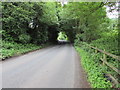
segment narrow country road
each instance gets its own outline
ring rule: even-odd
[[[86,76],[84,72],[81,67],[79,58],[73,46],[71,45],[65,44],[67,45],[59,45],[53,46],[43,49],[32,52],[18,57],[15,57],[5,61],[2,61],[2,87],[5,88],[90,88],[90,87],[86,79]]]

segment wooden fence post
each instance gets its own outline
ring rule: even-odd
[[[120,70],[119,70],[115,67],[107,62],[107,56],[109,56],[120,61],[120,56],[117,56],[112,54],[105,51],[105,49],[103,50],[100,49],[89,45],[87,46],[93,49],[95,49],[94,53],[95,52],[96,53],[101,52],[102,54],[101,58],[100,59],[102,62],[101,66],[102,65],[106,65],[116,72],[120,75]],[[113,82],[114,86],[113,84],[113,87],[117,87],[114,85],[118,85],[120,82],[110,74],[108,75],[110,79],[111,78]]]
[[[106,54],[103,54],[103,59],[104,60],[107,61],[106,58]],[[105,64],[104,61],[103,62],[103,66]],[[105,52],[105,49],[104,50]]]
[[[97,49],[95,49],[95,53],[97,53]]]

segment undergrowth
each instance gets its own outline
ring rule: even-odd
[[[104,50],[115,55],[118,55],[119,57],[120,54],[118,50],[119,49],[118,44],[118,37],[119,39],[118,34],[118,30],[112,30],[111,32],[107,33],[103,33],[101,36],[102,38],[95,40],[94,40],[90,43],[91,45],[103,50]]]
[[[19,43],[19,44],[15,42],[6,41],[2,40],[4,41],[0,41],[2,42],[1,45],[2,49],[1,47],[0,53],[2,54],[0,57],[0,59],[5,60],[3,59],[9,58],[13,56],[24,54],[24,53],[39,49],[43,47],[44,46],[39,46],[32,44],[23,44]]]
[[[95,60],[94,56],[96,55],[91,56],[91,54],[90,53],[85,51],[79,47],[75,46],[77,47],[75,47],[76,49],[79,53],[81,57],[81,61],[82,65],[87,73],[88,77],[88,81],[89,81],[93,89],[94,88],[109,88],[113,86],[111,85],[110,81],[106,81],[106,77],[105,79],[103,75],[104,69],[104,67],[102,66],[100,66],[100,64],[95,62],[94,58]]]
[[[85,42],[79,42],[81,41],[75,42],[74,46],[75,44],[76,49],[79,53],[81,57],[81,62],[86,71],[88,75],[88,79],[90,82],[92,87],[95,88],[111,88],[112,86],[112,82],[110,78],[106,77],[106,74],[110,74],[117,79],[118,79],[119,76],[118,75],[116,72],[106,65],[103,65],[103,62],[99,59],[103,57],[103,54],[99,52],[95,52],[95,50],[88,47],[86,44],[96,47],[102,50],[104,50],[109,53],[119,56],[120,56],[119,52],[118,51],[118,32],[113,30],[113,31],[107,33],[103,33],[101,38],[96,40],[94,40],[90,43],[89,44]],[[106,55],[107,61],[107,62],[116,68],[120,65],[120,62],[118,60],[111,58],[113,57],[107,56]],[[119,85],[115,85],[114,87],[120,88],[120,83]]]

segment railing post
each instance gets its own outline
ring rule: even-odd
[[[103,54],[103,59],[104,60],[107,61],[106,58],[106,54]],[[104,61],[103,62],[103,66],[105,64]],[[105,52],[105,49],[104,50]]]
[[[111,57],[120,61],[120,57],[119,59],[120,56],[117,56],[107,52],[105,52],[105,49],[103,50],[100,49],[89,45],[87,46],[93,49],[95,49],[94,53],[95,52],[96,53],[101,52],[102,54],[101,58],[100,59],[102,62],[101,66],[102,65],[106,65],[116,72],[120,75],[120,70],[119,70],[115,67],[107,62],[107,56],[111,56]],[[110,79],[111,77],[113,84],[113,88],[117,86],[114,85],[119,85],[119,81],[110,74],[108,75]]]
[[[97,53],[97,50],[95,48],[95,53]]]

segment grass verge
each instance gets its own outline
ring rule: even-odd
[[[88,52],[87,52],[83,49],[81,47],[75,46],[76,50],[77,50],[81,57],[81,63],[86,72],[87,72],[88,80],[90,83],[92,88],[111,88],[112,86],[112,85],[109,80],[108,82],[105,77],[104,79],[103,71],[104,73],[105,69],[104,71],[105,67],[101,66],[98,62],[97,63],[95,59],[97,59],[95,54],[92,54],[92,55]]]

